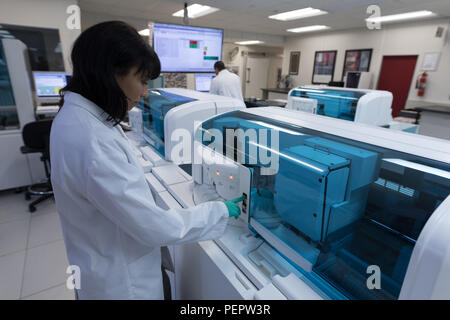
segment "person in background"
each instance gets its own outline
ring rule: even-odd
[[[226,201],[210,201],[191,208],[164,210],[156,205],[135,151],[119,125],[130,109],[139,104],[140,100],[148,95],[148,81],[160,75],[160,61],[157,55],[133,27],[121,21],[108,21],[88,28],[75,41],[71,55],[73,66],[73,78],[60,92],[62,107],[53,122],[50,135],[51,178],[57,209],[59,214],[69,263],[79,267],[81,282],[76,294],[79,299],[164,299],[161,264],[168,256],[161,254],[161,249],[166,246],[217,238],[223,234],[230,216],[238,217],[241,209],[237,204],[242,198]]]
[[[235,74],[230,72],[225,68],[225,64],[221,61],[217,61],[214,65],[215,72],[217,76],[212,80],[210,89],[210,93],[213,94],[231,97],[243,100],[241,81],[239,76]]]

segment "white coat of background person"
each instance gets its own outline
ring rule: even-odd
[[[240,209],[235,203],[218,201],[204,203],[193,208],[163,210],[156,205],[136,155],[121,128],[115,124],[123,118],[127,111],[148,94],[147,81],[160,73],[160,63],[158,58],[133,27],[121,22],[114,21],[98,24],[84,31],[76,41],[72,51],[73,77],[63,91],[63,106],[53,122],[50,139],[51,165],[51,178],[57,209],[60,217],[69,264],[79,266],[80,288],[77,292],[79,299],[164,299],[161,266],[161,246],[218,238],[223,234],[229,216],[239,217]]]
[[[213,94],[231,97],[239,99],[243,101],[242,88],[240,77],[237,75],[228,71],[222,61],[217,61],[214,66],[215,72],[217,76],[212,80],[210,89],[210,93]]]

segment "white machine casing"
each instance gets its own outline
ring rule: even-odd
[[[142,110],[136,107],[135,107],[128,111],[129,123],[133,131],[136,134],[140,137],[144,136],[143,135],[143,127]]]
[[[214,151],[201,145],[198,141],[194,141],[194,159],[201,159],[206,165],[201,165],[195,162],[192,166],[192,177],[195,183],[200,184],[206,184],[214,187],[218,195],[225,200],[230,200],[244,195],[246,196],[250,194],[251,173],[249,169],[236,163],[228,158]],[[245,200],[238,204],[241,208],[241,214],[238,218],[246,223],[248,221],[247,206],[247,201]]]
[[[186,97],[196,99],[196,101],[191,102],[180,105],[168,111],[164,119],[164,135],[165,139],[164,143],[165,153],[165,159],[169,161],[173,161],[172,152],[174,148],[179,142],[178,140],[172,141],[171,137],[176,129],[185,129],[193,136],[195,123],[203,121],[210,117],[226,112],[245,109],[246,107],[243,101],[234,98],[199,92],[193,90],[178,88],[161,88],[160,90]]]
[[[392,122],[391,107],[393,99],[393,94],[387,91],[349,88],[333,87],[326,86],[308,85],[300,88],[317,90],[336,89],[342,91],[356,91],[365,94],[358,100],[354,122],[370,124],[378,126],[384,126],[388,125]],[[298,88],[293,88],[288,95],[288,102],[285,108],[300,111],[304,111],[310,113],[316,113],[317,104],[317,100],[313,99],[291,96],[292,91],[296,90]]]

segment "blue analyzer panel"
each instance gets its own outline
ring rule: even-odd
[[[140,107],[143,111],[143,120],[144,134],[147,141],[153,145],[156,150],[161,156],[165,157],[164,142],[164,119],[167,113],[172,109],[176,107],[197,100],[190,98],[175,94],[162,90],[154,90],[149,92],[149,96],[140,103]]]
[[[317,100],[317,114],[345,120],[354,121],[355,117],[357,104],[359,99],[364,93],[344,90],[318,89],[297,88],[291,92],[291,96],[306,98]]]
[[[274,204],[282,219],[310,239],[314,241],[321,241],[323,234],[323,221],[324,215],[330,205],[334,203],[343,201],[345,194],[346,183],[348,179],[349,169],[349,161],[345,158],[303,145],[290,148],[284,151],[279,161],[279,169],[275,185],[274,194]],[[297,197],[292,197],[292,190],[296,191]],[[299,213],[299,203],[301,203],[302,208]]]

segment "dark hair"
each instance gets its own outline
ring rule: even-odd
[[[220,71],[224,69],[225,69],[225,63],[224,65],[223,61],[218,61],[214,64],[214,68]]]
[[[158,77],[161,69],[159,58],[154,51],[139,34],[136,29],[126,23],[119,21],[107,21],[93,26],[84,31],[77,39],[74,44],[71,55],[73,67],[73,75],[70,81],[60,92],[60,107],[64,105],[64,92],[69,91],[77,93],[96,104],[108,114],[107,120],[112,122],[116,125],[125,118],[128,108],[127,98],[115,79],[115,75],[122,76],[126,75],[132,67],[137,67],[137,71],[145,81]]]

